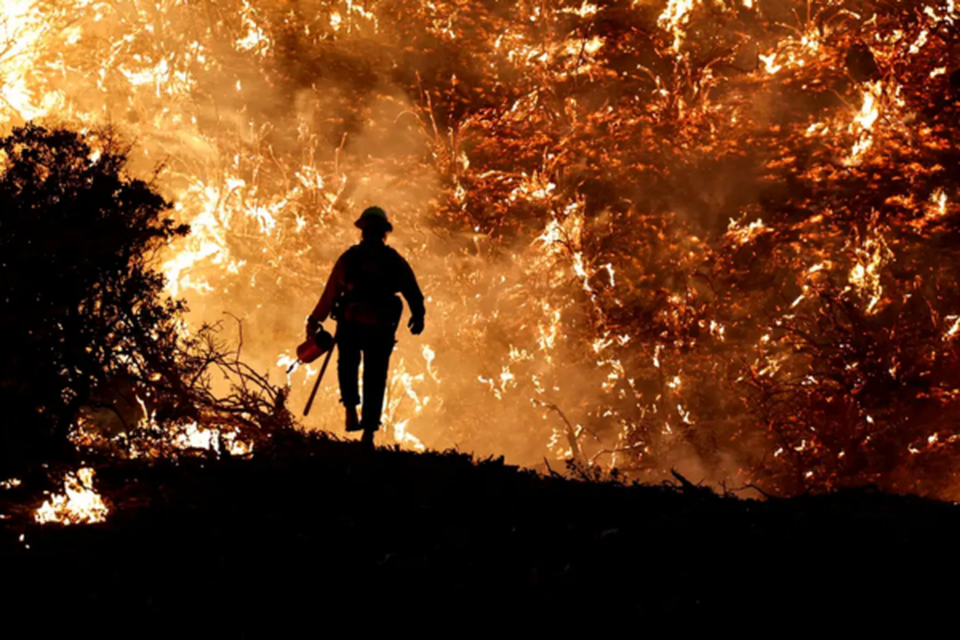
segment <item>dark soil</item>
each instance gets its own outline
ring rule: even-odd
[[[133,637],[214,630],[220,636],[286,636],[349,622],[354,629],[422,620],[455,620],[454,635],[470,635],[476,625],[503,620],[593,626],[597,632],[652,623],[775,624],[780,636],[799,624],[853,622],[865,617],[888,620],[951,614],[956,596],[960,510],[951,504],[861,491],[760,502],[718,496],[704,489],[577,482],[540,476],[491,461],[475,463],[467,455],[361,450],[357,445],[292,434],[250,460],[187,459],[156,464],[119,462],[98,465],[98,488],[113,504],[106,524],[68,527],[27,525],[21,516],[0,521],[0,562],[3,568],[2,620],[87,625],[109,634],[112,621],[133,616],[140,622]]]

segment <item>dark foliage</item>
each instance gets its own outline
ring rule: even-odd
[[[103,399],[120,380],[137,381],[172,374],[176,316],[181,306],[162,296],[163,278],[150,264],[157,249],[188,230],[164,216],[170,206],[148,183],[125,176],[126,151],[108,134],[86,138],[68,130],[26,125],[0,140],[0,292],[0,333],[4,341],[4,356],[0,364],[0,403],[5,415],[0,430],[0,447],[5,457],[45,455],[66,445],[80,408]]]
[[[127,151],[109,133],[85,137],[64,129],[50,130],[29,124],[0,141],[0,288],[4,293],[0,309],[0,334],[5,338],[5,356],[0,364],[0,403],[6,416],[0,427],[0,466],[25,467],[36,460],[72,454],[73,443],[111,455],[159,456],[190,446],[176,441],[184,428],[215,429],[230,440],[250,441],[278,426],[290,426],[293,419],[285,407],[286,393],[241,360],[242,324],[236,349],[228,348],[218,325],[186,331],[182,321],[183,304],[166,296],[163,275],[156,270],[159,250],[189,230],[164,216],[171,206],[148,184],[124,174]]]

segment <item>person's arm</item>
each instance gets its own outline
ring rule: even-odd
[[[408,263],[401,256],[400,290],[410,309],[411,317],[408,323],[410,330],[413,335],[418,335],[423,331],[425,311],[424,298],[416,279],[414,272]]]
[[[337,300],[345,289],[345,274],[344,259],[342,255],[336,263],[326,284],[323,292],[313,311],[308,318],[307,330],[308,336],[313,336],[318,329],[320,324],[329,317]]]

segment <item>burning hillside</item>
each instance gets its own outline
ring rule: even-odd
[[[862,2],[585,2],[345,1],[21,0],[4,3],[0,24],[0,120],[6,128],[34,119],[91,130],[111,123],[136,143],[135,167],[146,174],[161,166],[157,182],[193,233],[172,243],[163,264],[170,294],[187,299],[197,324],[231,313],[244,319],[245,354],[279,383],[334,258],[356,237],[351,224],[361,207],[380,203],[396,222],[395,242],[418,270],[429,303],[425,339],[400,341],[385,416],[388,433],[404,445],[504,453],[518,463],[536,463],[546,455],[620,469],[656,481],[677,466],[689,476],[787,493],[865,483],[952,498],[957,492],[960,304],[957,288],[957,12],[952,0],[884,5]],[[336,429],[341,421],[335,388],[326,385],[310,427]],[[293,402],[301,402],[315,370],[292,373]]]

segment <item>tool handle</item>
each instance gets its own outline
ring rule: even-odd
[[[320,385],[334,350],[336,347],[336,336],[334,336],[334,341],[324,360],[323,364],[304,410],[304,414],[305,418],[309,413]]]

